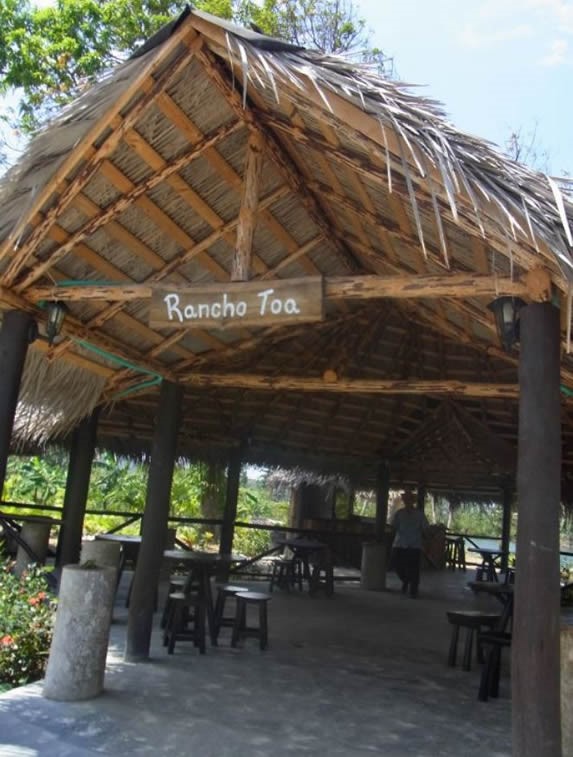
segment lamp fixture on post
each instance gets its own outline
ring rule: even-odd
[[[490,303],[488,307],[494,314],[498,334],[503,347],[506,352],[510,352],[515,344],[519,342],[519,315],[521,308],[526,305],[525,301],[520,298],[511,296],[501,296]]]

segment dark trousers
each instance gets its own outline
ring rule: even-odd
[[[416,548],[403,548],[397,547],[394,551],[395,568],[398,576],[405,586],[409,589],[412,594],[416,594],[419,586],[420,574],[421,550]]]

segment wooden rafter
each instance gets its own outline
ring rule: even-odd
[[[224,96],[237,116],[243,118],[253,130],[262,136],[266,150],[275,163],[284,179],[291,188],[305,208],[310,217],[323,233],[327,234],[333,245],[339,259],[346,269],[351,272],[356,271],[359,267],[351,252],[342,241],[332,235],[332,230],[324,215],[317,199],[308,189],[304,180],[298,168],[287,156],[275,137],[258,118],[257,112],[249,105],[242,102],[241,96],[230,80],[227,70],[222,67],[213,54],[204,48],[198,55],[212,81]]]
[[[296,142],[316,151],[326,153],[328,157],[363,176],[368,180],[378,184],[388,191],[386,167],[381,163],[382,155],[378,156],[379,160],[367,159],[360,153],[353,153],[341,148],[335,149],[321,134],[305,132],[277,118],[260,113],[262,123],[272,129],[284,132]],[[506,257],[511,253],[516,263],[528,269],[539,263],[539,254],[531,243],[524,241],[511,245],[510,251],[507,238],[499,239],[499,233],[488,236],[490,246]],[[473,236],[480,234],[475,223],[475,213],[471,207],[467,207],[461,202],[458,208],[458,218],[453,217],[447,198],[437,196],[437,201],[442,217]],[[392,187],[392,193],[400,198],[403,203],[411,204],[405,181],[395,178]],[[422,197],[426,195],[426,202],[431,205],[431,197],[424,182],[414,174],[411,178],[417,193]],[[567,283],[563,275],[554,271],[553,276],[554,281],[563,291],[567,291]],[[548,250],[544,256],[545,263],[553,259]],[[499,219],[497,223],[499,227],[503,227],[503,220]],[[498,219],[499,213],[493,209],[493,216]],[[537,243],[546,248],[542,243]]]
[[[0,261],[12,251],[12,240],[21,234],[30,218],[35,216],[53,193],[60,194],[56,205],[35,228],[31,237],[20,249],[12,264],[6,272],[6,283],[11,283],[57,217],[95,173],[101,161],[111,154],[125,133],[164,87],[178,74],[204,42],[193,30],[183,24],[156,53],[115,100],[108,111],[86,134],[59,168],[57,172],[38,195],[28,212],[0,248]],[[181,42],[185,47],[183,54],[166,69],[164,73],[153,78]],[[66,178],[82,160],[87,161],[75,179],[62,190],[61,186],[66,184]],[[101,133],[106,131],[111,125],[111,131],[96,150],[93,146]],[[126,113],[126,106],[133,98],[133,104]],[[134,97],[142,92],[139,98]]]
[[[71,235],[68,241],[50,254],[47,259],[36,265],[16,286],[16,290],[21,292],[38,280],[49,268],[73,249],[75,245],[81,242],[107,223],[115,219],[139,198],[141,198],[164,181],[170,176],[201,156],[203,151],[223,140],[243,126],[240,122],[232,122],[220,128],[204,139],[202,143],[196,144],[192,148],[165,165],[163,171],[154,173],[150,177],[138,184],[128,193],[122,196],[112,203],[97,216],[89,221]]]
[[[269,230],[286,248],[290,255],[298,254],[291,262],[298,261],[303,270],[308,274],[315,275],[319,273],[307,254],[311,251],[310,247],[305,253],[274,217],[269,208],[262,208],[259,203],[258,214],[259,221],[266,226]],[[163,93],[158,99],[157,105],[163,113],[181,132],[189,141],[196,142],[203,138],[201,131],[167,94]],[[211,165],[212,169],[238,193],[242,192],[242,179],[227,160],[214,147],[204,152],[204,159]],[[256,272],[261,274],[261,261],[257,256],[253,256],[253,266]],[[233,249],[235,245],[235,238],[229,239],[228,235],[232,232],[226,232],[222,235]],[[204,219],[215,228],[206,214]]]

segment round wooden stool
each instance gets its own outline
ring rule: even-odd
[[[215,624],[214,641],[216,642],[218,638],[221,627],[233,627],[235,616],[225,616],[224,611],[227,598],[234,597],[238,593],[248,593],[248,588],[229,584],[216,585],[217,594],[214,611],[214,626]]]
[[[233,627],[231,646],[236,647],[240,639],[251,636],[259,639],[260,650],[264,650],[267,646],[268,636],[267,607],[268,602],[271,598],[270,594],[258,592],[240,592],[235,594],[236,604],[236,612]],[[258,607],[258,617],[259,623],[258,627],[247,626],[247,606],[249,604]]]

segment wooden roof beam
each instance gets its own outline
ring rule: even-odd
[[[507,296],[527,297],[529,293],[527,283],[509,278],[470,273],[445,273],[436,275],[402,274],[391,275],[333,276],[324,278],[324,293],[327,300],[345,300],[364,301],[374,299],[427,299],[447,297],[456,299]],[[125,303],[134,300],[149,299],[152,295],[154,279],[144,284],[130,284],[79,286],[42,286],[29,289],[26,296],[33,302],[55,299],[68,302],[89,300]],[[173,285],[173,290],[185,289],[185,286]],[[2,292],[8,291],[3,287]]]
[[[263,141],[260,135],[256,133],[250,134],[246,150],[245,171],[243,183],[243,190],[237,228],[237,236],[235,252],[233,259],[231,277],[231,281],[249,281],[251,265],[253,253],[252,247],[257,218],[257,213],[259,198],[259,190],[263,163],[262,156]]]
[[[463,382],[454,380],[420,380],[416,379],[394,380],[349,379],[327,380],[321,378],[280,375],[275,377],[243,373],[230,373],[226,374],[216,373],[192,373],[181,381],[188,386],[206,388],[223,388],[246,389],[261,391],[281,391],[358,394],[414,395],[423,394],[474,397],[490,397],[516,400],[519,396],[519,384]]]

